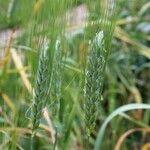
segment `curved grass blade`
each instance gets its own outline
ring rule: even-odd
[[[105,121],[102,125],[98,133],[98,134],[95,144],[94,150],[100,150],[100,149],[102,142],[104,136],[105,130],[109,122],[116,116],[124,112],[137,109],[150,109],[150,105],[148,104],[136,104],[132,103],[134,104],[128,104],[120,107],[113,112],[107,117]]]

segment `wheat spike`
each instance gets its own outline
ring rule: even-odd
[[[99,105],[101,99],[103,78],[104,75],[103,75],[105,64],[105,56],[104,39],[104,35],[103,31],[100,31],[95,37],[93,41],[91,42],[89,58],[88,59],[87,67],[86,72],[85,91],[85,108],[84,106],[85,112],[85,122],[87,130],[87,135],[90,136],[90,135],[93,131],[95,127],[95,123],[97,115],[97,108]]]
[[[55,50],[53,62],[53,66],[51,80],[50,98],[52,100],[51,103],[51,107],[52,105],[51,109],[53,114],[55,115],[56,113],[59,108],[59,101],[61,97],[61,92],[62,78],[61,73],[62,75],[62,52],[61,41],[58,39],[57,38],[55,46]]]
[[[48,67],[47,60],[48,62],[47,53],[47,47],[43,47],[45,48],[42,50],[40,55],[38,67],[36,81],[35,83],[34,96],[33,98],[34,100],[32,108],[32,116],[33,129],[34,131],[37,127],[38,128],[40,121],[42,113],[42,111],[46,104],[46,100],[48,92],[48,82],[47,84],[48,78]]]

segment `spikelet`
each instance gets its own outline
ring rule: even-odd
[[[46,100],[48,92],[48,82],[47,84],[48,78],[48,66],[47,62],[48,60],[47,55],[47,51],[48,47],[46,45],[42,50],[40,54],[38,67],[36,80],[35,83],[34,93],[33,100],[34,100],[32,108],[32,121],[33,129],[34,131],[37,127],[38,128],[42,114],[42,111],[46,104]]]
[[[103,80],[104,75],[103,74],[105,66],[105,54],[106,52],[104,46],[104,35],[103,31],[99,31],[101,32],[97,33],[94,39],[91,43],[90,48],[90,52],[87,64],[86,74],[85,87],[84,91],[85,93],[85,108],[84,106],[85,114],[85,118],[86,132],[89,137],[91,133],[92,133],[95,127],[95,123],[97,115],[97,110],[101,99]]]

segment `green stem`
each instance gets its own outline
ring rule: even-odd
[[[35,133],[36,135],[35,131],[32,131],[31,140],[31,145],[30,149],[33,150],[34,150],[35,144]]]
[[[57,127],[55,127],[56,132],[55,136],[55,140],[53,150],[56,150],[57,143],[58,139],[57,132]]]

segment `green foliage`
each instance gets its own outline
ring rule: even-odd
[[[28,149],[44,150],[55,149],[61,150],[92,149],[100,144],[101,149],[107,150],[114,149],[120,136],[132,128],[149,128],[149,110],[141,110],[146,106],[139,103],[149,103],[150,97],[150,86],[149,82],[150,66],[149,60],[150,56],[149,41],[149,4],[148,0],[142,0],[138,3],[137,0],[74,0],[0,0],[0,148],[5,150]],[[121,148],[125,150],[132,149],[142,149],[150,135],[146,131],[145,134],[133,134],[128,137]],[[132,108],[130,103],[135,103],[134,108],[141,108],[140,109],[121,114],[123,107],[123,112]],[[25,117],[27,113],[31,113],[31,120]],[[28,88],[32,86],[34,92]],[[105,129],[108,124],[110,124],[106,131]],[[112,120],[115,115],[120,114]],[[13,53],[15,51],[15,59]],[[105,131],[105,139],[103,136]]]
[[[101,144],[103,140],[103,138],[106,128],[108,124],[115,116],[120,115],[124,112],[133,110],[138,109],[150,109],[150,105],[146,104],[127,104],[129,105],[125,105],[118,108],[107,117],[105,121],[102,125],[99,131],[95,145],[95,146],[94,150],[99,150],[101,148]]]

